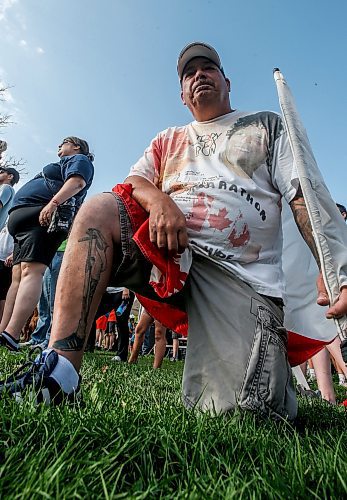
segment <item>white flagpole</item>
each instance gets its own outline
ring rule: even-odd
[[[284,122],[287,130],[289,141],[296,167],[303,195],[309,216],[316,245],[320,261],[322,274],[331,304],[335,303],[339,295],[339,285],[328,243],[322,227],[319,205],[316,194],[312,186],[312,176],[309,172],[319,171],[304,127],[302,123],[295,105],[294,99],[288,86],[282,74],[278,68],[274,68],[274,74],[279,100]],[[335,319],[337,331],[342,341],[341,349],[344,360],[347,364],[347,317]]]

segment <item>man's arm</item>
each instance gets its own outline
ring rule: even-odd
[[[293,213],[294,218],[298,228],[303,238],[309,247],[315,259],[320,271],[321,266],[317,249],[314,239],[313,234],[312,228],[308,213],[302,192],[301,187],[299,186],[296,194],[292,201],[290,202],[290,206]]]
[[[297,226],[302,236],[309,247],[317,263],[319,270],[321,271],[321,266],[317,249],[314,239],[311,224],[303,196],[300,185],[297,192],[290,205]],[[338,318],[347,314],[347,287],[343,286],[339,297],[335,304],[333,305],[327,310],[326,317],[330,319],[333,318]],[[317,279],[317,289],[318,293],[317,302],[319,305],[326,306],[330,304],[329,299],[322,276],[322,273],[320,272]]]
[[[143,177],[135,175],[129,177],[124,181],[133,185],[133,197],[149,214],[149,224],[150,240],[160,248],[167,248],[170,254],[175,254],[184,250],[188,245],[188,239],[186,227],[186,223],[184,215],[172,199],[167,194],[162,192],[154,185]]]
[[[5,184],[1,186],[0,187],[0,211],[4,206],[11,198],[13,190],[11,189],[9,185]]]

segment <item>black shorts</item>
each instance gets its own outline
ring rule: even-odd
[[[37,262],[49,266],[56,252],[60,245],[66,237],[65,232],[47,233],[47,227],[39,224],[39,214],[44,206],[36,206],[34,207],[19,207],[14,209],[10,214],[8,222],[8,227],[9,233],[14,237],[13,265],[23,262]]]
[[[7,267],[4,265],[4,261],[0,261],[0,300],[5,300],[6,298],[7,292],[11,284],[12,278],[12,269],[11,267]]]

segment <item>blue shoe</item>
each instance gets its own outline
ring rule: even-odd
[[[51,375],[57,364],[59,356],[54,350],[50,350],[43,353],[40,348],[40,354],[33,360],[29,359],[25,364],[20,367],[11,375],[6,379],[0,382],[0,398],[6,395],[14,398],[21,403],[26,395],[37,404],[43,403],[47,405],[58,405],[65,402],[70,403],[79,403],[81,396],[80,386],[81,378],[80,376],[78,386],[73,392],[68,394],[63,391],[61,387]]]
[[[0,347],[4,347],[10,351],[13,352],[18,352],[19,350],[19,346],[18,341],[11,336],[11,335],[6,332],[2,332],[1,334],[0,332]]]
[[[38,348],[42,349],[42,351],[46,350],[48,347],[48,340],[44,340],[44,341],[38,344],[34,344],[30,346],[30,349],[35,350],[33,349]]]

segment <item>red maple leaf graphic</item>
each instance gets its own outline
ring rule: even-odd
[[[210,227],[222,231],[226,228],[229,227],[232,222],[233,221],[226,217],[227,213],[226,207],[222,209],[219,209],[218,214],[210,214],[207,219],[209,223]]]
[[[230,234],[228,238],[233,247],[237,247],[244,246],[249,242],[250,236],[247,224],[244,224],[241,231],[236,229],[236,227],[234,227]]]
[[[206,205],[206,195],[203,193],[198,193],[197,198],[193,202],[192,210],[190,215],[187,219],[186,224],[188,228],[195,231],[200,232],[205,221],[208,213],[208,209]]]

